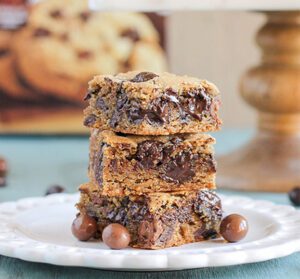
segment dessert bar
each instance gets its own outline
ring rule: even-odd
[[[214,138],[206,134],[184,134],[165,136],[137,136],[121,134],[110,131],[100,131],[92,128],[90,142],[90,152],[89,175],[90,181],[94,184],[95,190],[100,191],[104,195],[111,195],[115,196],[159,192],[182,191],[197,190],[201,188],[206,188],[211,189],[215,188],[215,181],[216,165],[213,154],[213,145],[215,142]]]
[[[104,75],[96,76],[89,84],[89,89],[85,99],[89,101],[89,105],[85,110],[84,126],[124,133],[140,135],[165,135],[181,133],[191,133],[213,131],[220,129],[221,121],[218,116],[218,112],[220,101],[218,89],[212,83],[202,80],[185,76],[178,76],[168,73],[157,74],[150,72],[127,72],[129,73],[114,75]]]
[[[81,201],[76,205],[82,215],[86,214],[97,221],[98,231],[96,238],[100,238],[103,230],[106,226],[112,223],[118,223],[126,227],[130,234],[131,238],[130,247],[149,249],[158,249],[181,245],[187,243],[197,242],[218,236],[219,225],[222,217],[221,203],[219,197],[212,191],[206,189],[197,191],[172,193],[155,193],[146,195],[136,196],[114,197],[102,196],[97,192],[93,192],[93,187],[89,184],[84,184],[80,186],[81,196]]]

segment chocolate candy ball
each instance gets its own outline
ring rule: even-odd
[[[220,232],[222,236],[226,241],[231,242],[235,242],[239,241],[245,237],[248,231],[248,223],[246,219],[242,216],[238,214],[231,214],[224,218],[221,223],[220,228]]]
[[[65,191],[65,190],[62,186],[58,185],[54,185],[50,187],[49,187],[45,194],[45,195],[49,195],[57,193],[61,193]]]
[[[6,176],[6,175],[8,171],[8,166],[6,160],[4,158],[0,157],[0,177],[2,177]]]
[[[81,241],[86,241],[95,236],[95,234],[97,231],[97,223],[95,219],[87,215],[80,215],[73,221],[72,226],[72,232],[75,237]]]
[[[296,187],[292,189],[289,193],[289,197],[290,201],[294,204],[292,205],[299,206],[300,206],[300,187]]]
[[[121,249],[125,248],[129,245],[130,241],[130,235],[127,229],[123,226],[119,224],[115,223],[116,224],[111,224],[104,228],[102,235],[102,239],[104,243],[112,249]]]

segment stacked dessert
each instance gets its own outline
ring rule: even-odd
[[[124,74],[97,76],[89,83],[89,88],[86,98],[90,105],[86,108],[84,124],[91,128],[89,175],[90,182],[80,186],[81,198],[77,206],[80,212],[73,224],[73,232],[79,239],[100,238],[105,227],[114,223],[122,225],[130,235],[130,246],[149,249],[159,249],[203,240],[214,237],[218,234],[222,213],[220,198],[214,193],[216,169],[213,146],[216,140],[205,132],[218,130],[221,124],[218,114],[220,101],[218,89],[212,83],[194,78],[177,76],[168,73],[156,74],[149,72],[129,72]]]

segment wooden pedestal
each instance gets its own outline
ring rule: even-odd
[[[241,94],[245,101],[257,110],[259,115],[257,136],[244,147],[218,159],[218,187],[244,190],[285,192],[297,185],[300,185],[300,12],[266,12],[267,22],[259,31],[257,37],[258,44],[262,49],[262,61],[260,65],[251,69],[241,78]]]

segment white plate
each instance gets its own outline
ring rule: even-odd
[[[106,269],[151,270],[172,270],[218,266],[232,265],[263,261],[288,255],[300,250],[300,213],[290,206],[276,205],[270,202],[253,200],[247,198],[222,196],[224,210],[226,214],[235,212],[244,215],[249,221],[249,233],[243,241],[233,244],[225,243],[220,240],[208,241],[155,251],[136,249],[110,250],[102,242],[79,242],[71,234],[70,227],[76,213],[74,205],[78,199],[78,195],[57,194],[46,197],[23,199],[19,201],[0,204],[0,254],[29,261],[48,263],[58,265],[91,267]]]

